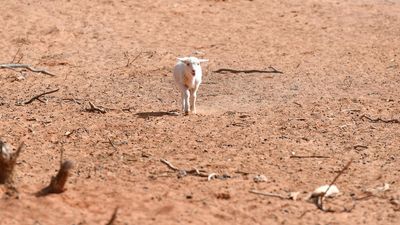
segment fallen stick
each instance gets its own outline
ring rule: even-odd
[[[113,225],[116,219],[118,210],[120,208],[116,207],[114,210],[114,211],[110,219],[106,224],[107,225]]]
[[[42,93],[33,97],[29,100],[22,103],[22,105],[30,104],[31,103],[35,100],[37,100],[43,102],[43,101],[39,99],[41,97],[48,94],[54,93],[60,90],[58,89],[56,89],[54,90]]]
[[[14,167],[15,167],[16,161],[21,151],[24,146],[24,143],[20,144],[16,151],[12,150],[11,146],[1,140],[0,141],[0,184],[2,184],[13,185],[13,181]]]
[[[315,155],[307,156],[293,155],[291,155],[290,158],[300,158],[298,159],[307,158],[331,158],[328,156]]]
[[[89,100],[89,104],[90,108],[88,109],[86,109],[86,111],[91,112],[99,112],[103,114],[107,112],[106,110],[95,105],[90,101]]]
[[[283,72],[281,71],[276,70],[274,67],[270,66],[268,67],[272,70],[240,70],[224,68],[219,69],[215,71],[212,72],[217,73],[222,73],[226,72],[237,73],[276,73],[283,74]]]
[[[364,118],[368,119],[371,122],[375,123],[379,122],[388,123],[400,123],[400,120],[396,119],[384,120],[386,119],[378,118],[374,119],[368,116],[364,115],[363,115],[359,118],[362,120]]]
[[[116,151],[117,149],[117,148],[113,142],[110,138],[108,138],[109,143]]]
[[[215,173],[208,174],[206,171],[197,169],[196,168],[189,170],[180,169],[171,164],[170,162],[164,159],[160,159],[160,160],[163,164],[167,165],[167,167],[174,171],[179,173],[179,177],[180,176],[192,175],[202,177],[207,177],[208,181],[215,178],[217,179],[221,179],[230,178],[230,176],[226,175],[219,175]]]
[[[324,197],[329,190],[332,185],[335,184],[335,183],[339,177],[343,174],[345,170],[347,170],[350,166],[352,162],[352,160],[350,160],[343,168],[335,177],[329,185],[327,189],[323,195]]]
[[[16,64],[10,63],[12,64],[0,64],[0,69],[16,69],[20,68],[27,69],[32,72],[41,73],[52,76],[56,76],[56,75],[45,70],[41,69],[36,69],[31,66],[27,64]]]
[[[252,173],[251,172],[243,171],[238,170],[236,171],[234,172],[236,173],[244,175],[248,175]]]
[[[302,107],[302,104],[301,104],[297,102],[292,102],[295,104],[300,107]]]
[[[179,171],[179,169],[173,165],[168,161],[164,159],[160,159],[160,160],[163,164],[167,165],[167,167],[175,171]]]
[[[352,158],[343,168],[343,169],[339,171],[339,172],[332,181],[329,185],[325,192],[318,196],[316,203],[316,204],[318,208],[319,209],[326,212],[334,212],[333,210],[329,209],[325,209],[323,206],[323,200],[327,192],[328,192],[332,185],[334,185],[337,180],[350,166],[352,162]]]
[[[368,146],[362,145],[354,145],[353,148],[356,149],[356,150],[361,148],[362,149],[368,149]]]
[[[179,169],[173,165],[168,161],[164,159],[160,159],[161,162],[168,166],[168,168],[173,169],[171,170],[179,172],[182,176],[186,176],[187,174],[199,176],[204,177],[209,177],[209,174],[203,173],[206,171],[201,171],[197,169],[188,170],[180,169]]]
[[[126,63],[125,67],[128,67],[140,57],[143,52],[139,52],[133,60],[131,62],[129,55],[128,57],[128,52],[124,52],[124,55],[127,59],[127,65]]]
[[[249,192],[254,194],[261,195],[269,197],[274,197],[282,199],[286,199],[289,200],[290,198],[290,196],[285,196],[278,194],[265,192],[261,192],[254,190],[250,190]]]
[[[19,47],[13,58],[11,62],[9,62],[13,64],[14,63],[16,58],[20,51],[20,49]],[[22,60],[23,56],[23,54],[18,61],[17,63],[18,63]]]
[[[79,105],[83,104],[82,103],[81,101],[82,99],[68,98],[64,98],[60,100],[66,101],[70,101],[75,103]]]
[[[61,193],[65,191],[66,190],[64,187],[66,183],[70,171],[73,167],[73,163],[72,162],[67,160],[68,161],[65,161],[61,164],[60,169],[55,177],[54,176],[52,177],[49,185],[37,193],[36,192],[36,197],[40,197],[45,196],[49,194],[56,193]]]

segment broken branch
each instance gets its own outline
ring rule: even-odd
[[[368,149],[368,146],[364,145],[354,145],[353,148],[357,150],[360,149]]]
[[[108,140],[111,146],[116,150],[117,150],[117,148],[113,142],[109,137]]]
[[[323,201],[325,196],[329,190],[335,183],[340,176],[349,168],[353,160],[351,159],[343,168],[343,169],[339,171],[339,172],[332,181],[329,185],[325,192],[324,191],[321,195],[317,196],[317,199],[316,204],[318,208],[319,209],[326,212],[332,212],[332,210],[330,209],[325,209],[323,206]]]
[[[283,74],[283,72],[281,71],[276,70],[274,67],[270,66],[268,67],[272,70],[240,70],[224,68],[219,69],[215,71],[212,72],[217,73],[223,73],[227,72],[236,73],[276,73]]]
[[[9,64],[0,64],[0,69],[16,69],[21,68],[26,69],[32,72],[41,73],[52,76],[56,76],[56,75],[45,70],[41,69],[36,69],[27,64],[16,64],[13,63]]]
[[[400,120],[396,119],[392,119],[388,120],[380,118],[378,118],[374,119],[368,116],[364,115],[363,114],[360,118],[362,121],[364,117],[365,118],[369,120],[371,122],[375,123],[379,122],[388,123],[400,123]]]
[[[139,52],[133,60],[131,60],[128,54],[128,52],[124,52],[125,59],[126,57],[127,59],[127,65],[126,63],[125,67],[128,67],[134,62],[141,56],[142,52]]]
[[[332,185],[335,184],[335,183],[339,177],[343,174],[345,170],[347,170],[350,166],[352,162],[352,160],[350,160],[343,168],[335,177],[329,185],[329,186],[325,192],[324,195],[324,197],[329,190]]]
[[[66,101],[70,101],[75,103],[79,105],[81,105],[82,104],[81,99],[69,98],[64,98],[61,100]]]
[[[72,162],[67,160],[62,163],[59,171],[55,177],[53,176],[50,183],[47,187],[44,188],[35,195],[38,197],[45,196],[49,194],[56,193],[61,193],[65,191],[66,190],[64,187],[65,185],[71,169],[73,168],[73,164]]]
[[[103,114],[106,113],[106,110],[101,107],[102,108],[95,106],[97,105],[94,105],[90,100],[89,103],[90,108],[88,109],[86,109],[86,111],[91,112],[99,112]]]
[[[290,158],[301,158],[299,159],[304,158],[331,158],[328,156],[317,155],[305,156],[295,155],[291,155]]]
[[[30,104],[31,103],[35,100],[37,100],[43,102],[43,101],[39,99],[41,97],[48,94],[54,93],[60,90],[58,89],[56,89],[54,90],[42,93],[33,97],[29,100],[22,103],[22,105]]]
[[[254,194],[261,195],[269,197],[274,197],[282,199],[288,199],[289,201],[290,197],[291,196],[285,196],[278,194],[265,192],[261,192],[254,190],[250,190],[249,192]]]
[[[12,150],[11,146],[1,140],[0,141],[0,184],[13,184],[13,172],[16,162],[17,159],[21,151],[24,146],[24,143],[20,144],[16,151]]]
[[[160,159],[160,160],[163,164],[167,165],[167,167],[176,172],[178,172],[178,176],[182,177],[188,175],[190,175],[202,177],[207,177],[208,181],[209,181],[215,178],[218,179],[223,179],[230,178],[230,176],[225,174],[223,175],[219,175],[215,173],[210,173],[209,175],[206,171],[197,169],[196,168],[189,170],[180,169],[171,164],[170,162],[164,159]]]
[[[106,225],[113,225],[116,219],[117,213],[119,208],[117,206],[114,210],[114,211],[110,219],[107,223]]]
[[[12,63],[14,63],[16,58],[20,51],[20,49],[19,47],[13,58],[11,62]],[[18,63],[22,60],[23,56],[22,54],[20,58],[17,62]]]
[[[179,169],[173,165],[168,161],[164,159],[160,159],[160,160],[163,164],[167,165],[167,167],[175,171],[179,171]]]

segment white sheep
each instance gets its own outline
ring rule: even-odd
[[[175,82],[177,86],[181,92],[182,102],[182,109],[186,116],[191,111],[192,113],[196,113],[196,106],[195,104],[197,96],[197,92],[200,85],[202,81],[202,70],[200,64],[202,62],[206,62],[209,60],[203,59],[199,59],[195,57],[186,57],[182,58],[178,58],[177,57],[178,61],[174,68],[173,74],[174,76]],[[190,103],[188,102],[190,97]]]

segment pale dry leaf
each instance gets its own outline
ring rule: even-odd
[[[380,192],[384,192],[389,190],[390,189],[390,185],[387,183],[383,183],[385,184],[381,187],[377,187],[376,190]]]
[[[383,186],[381,186],[374,188],[369,188],[364,191],[365,192],[373,194],[376,194],[388,191],[390,189],[390,185],[388,183],[384,183]]]
[[[295,201],[297,201],[298,197],[299,199],[300,192],[290,192],[289,195],[289,199],[291,199]]]
[[[332,197],[340,193],[340,192],[337,186],[335,185],[331,185],[329,188],[329,185],[324,185],[315,189],[312,193],[311,197],[318,196],[320,196],[324,194],[324,197]]]
[[[253,179],[254,181],[254,182],[258,183],[262,182],[266,182],[268,180],[266,176],[264,175],[256,175],[256,177],[255,175]]]
[[[208,180],[207,178],[208,181],[212,180],[216,178],[218,174],[216,173],[212,173],[208,175]]]

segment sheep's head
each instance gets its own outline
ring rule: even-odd
[[[205,59],[199,59],[195,57],[186,57],[182,58],[178,58],[178,60],[185,64],[185,74],[191,74],[192,76],[196,76],[196,74],[201,73],[201,68],[200,63],[202,62],[206,62],[209,60]]]

